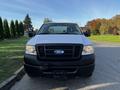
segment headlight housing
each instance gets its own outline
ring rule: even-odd
[[[35,46],[29,45],[28,46],[27,44],[25,53],[27,54],[36,55],[36,51]]]
[[[83,48],[82,55],[87,55],[95,53],[94,52],[93,46],[89,45],[88,46],[84,46]]]

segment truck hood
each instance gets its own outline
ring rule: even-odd
[[[67,43],[65,44],[69,43],[74,44],[79,44],[88,45],[93,44],[89,41],[91,40],[89,40],[83,35],[37,35],[35,36],[28,41],[27,44],[28,45],[44,44],[55,43]]]

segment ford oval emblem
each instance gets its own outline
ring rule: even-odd
[[[64,50],[54,50],[54,53],[58,55],[60,55],[64,54]]]

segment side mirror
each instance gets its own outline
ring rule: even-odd
[[[35,32],[33,31],[29,31],[28,34],[29,37],[31,37],[35,36]]]
[[[91,36],[91,33],[87,31],[85,32],[83,32],[86,37],[87,37]]]

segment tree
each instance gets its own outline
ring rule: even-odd
[[[19,23],[19,29],[21,37],[22,36],[24,35],[24,27],[22,22]]]
[[[17,19],[15,22],[15,30],[18,38],[20,35],[19,26],[18,21]]]
[[[15,27],[13,19],[10,24],[10,28],[12,36],[13,39],[14,37],[15,39],[16,35]]]
[[[86,26],[88,27],[88,30],[89,28],[93,35],[94,34],[95,35],[100,34],[99,27],[100,29],[101,24],[100,19],[96,19],[96,20],[89,21]]]
[[[0,16],[0,39],[4,39],[4,31],[3,27],[2,18]]]
[[[3,26],[4,30],[5,38],[10,38],[11,36],[9,27],[7,19],[5,19],[4,22]]]
[[[44,24],[47,23],[52,22],[52,20],[48,18],[44,18],[43,24],[44,22]]]
[[[93,34],[97,32],[95,31],[99,31],[100,34],[109,34],[120,35],[120,15],[117,15],[115,16],[110,19],[95,19],[88,22],[86,26],[87,27],[90,29]]]
[[[24,22],[24,27],[26,31],[30,31],[28,30],[32,28],[32,24],[31,19],[28,14],[27,14],[23,22]]]

